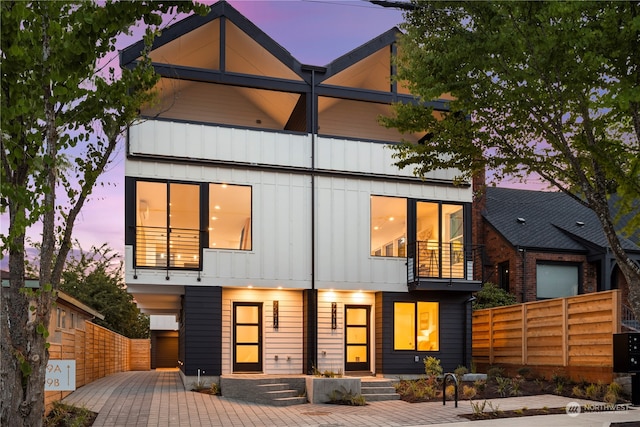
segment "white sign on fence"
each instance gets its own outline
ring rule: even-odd
[[[49,360],[46,370],[45,391],[74,391],[76,388],[76,380],[75,376],[76,372],[76,360]]]

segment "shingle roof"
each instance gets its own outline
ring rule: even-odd
[[[482,214],[488,222],[514,246],[552,250],[583,252],[599,248],[605,248],[609,246],[602,228],[595,213],[591,210],[564,193],[489,187],[486,192],[486,211]],[[627,239],[621,237],[621,244],[626,250],[640,251],[639,247]]]

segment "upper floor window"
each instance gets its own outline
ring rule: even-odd
[[[209,248],[251,250],[252,244],[251,213],[252,209],[251,198],[251,186],[220,184],[209,184],[209,223],[208,227],[209,237]]]
[[[371,215],[370,228],[371,226],[370,253],[372,256],[395,257],[405,257],[407,244],[406,240],[407,232],[407,199],[398,197],[371,196]]]
[[[198,184],[137,181],[136,189],[136,265],[140,267],[155,267],[198,268],[200,253],[200,192]]]
[[[205,247],[221,249],[252,250],[251,225],[251,186],[220,184],[164,182],[137,180],[136,185],[136,208],[135,259],[137,267],[180,268],[195,269],[201,268],[201,249]]]
[[[370,255],[384,257],[407,257],[414,258],[417,275],[423,277],[446,278],[463,278],[465,269],[464,247],[465,243],[464,228],[464,205],[439,202],[430,202],[398,197],[371,196],[370,241]]]

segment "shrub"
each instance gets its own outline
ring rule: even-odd
[[[573,397],[582,398],[584,397],[584,392],[582,388],[578,385],[577,385],[573,387],[572,392]]]
[[[503,377],[504,373],[504,369],[498,366],[491,366],[487,371],[487,378],[492,379],[498,378],[499,377]]]
[[[501,397],[506,397],[510,392],[512,388],[512,383],[510,379],[501,377],[497,377],[495,378],[497,385],[497,390]]]
[[[468,369],[464,366],[460,365],[454,370],[454,374],[456,377],[459,384],[462,380],[462,377],[466,374],[468,373]]]
[[[618,383],[617,382],[613,382],[608,386],[607,391],[607,393],[611,393],[615,395],[617,401],[624,393],[622,386]]]
[[[451,399],[455,397],[455,389],[456,389],[455,385],[451,384],[445,387],[445,394],[446,398]]]
[[[486,386],[486,380],[482,380],[480,379],[475,381],[474,382],[474,388],[478,391],[482,392],[485,390]]]
[[[423,360],[425,368],[425,372],[427,376],[439,376],[443,374],[443,369],[440,364],[440,360],[438,358],[430,356],[426,356]]]
[[[466,385],[463,385],[463,397],[470,400],[476,396],[477,392],[475,387]]]
[[[476,295],[476,299],[472,304],[473,310],[503,306],[512,305],[516,303],[516,297],[492,283],[488,282],[483,285],[481,290]]]

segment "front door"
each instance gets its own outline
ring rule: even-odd
[[[262,372],[262,303],[235,302],[233,305],[233,335],[234,339],[233,346],[233,368],[234,372]]]
[[[345,308],[345,352],[346,356],[345,371],[370,371],[370,364],[369,357],[370,351],[369,346],[370,326],[369,322],[370,314],[370,306],[351,306],[347,305]]]

